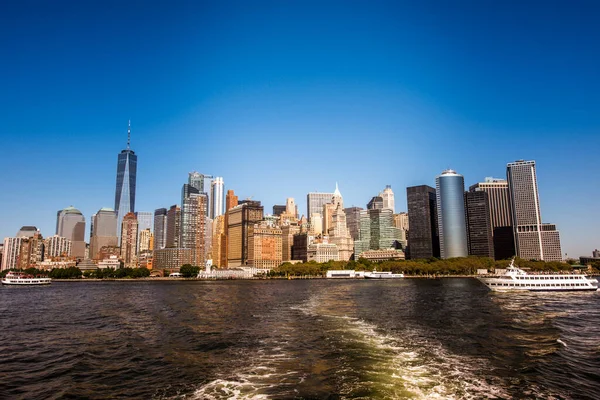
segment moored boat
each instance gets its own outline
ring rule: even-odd
[[[514,290],[523,291],[594,291],[598,290],[598,283],[597,279],[581,274],[530,274],[515,266],[513,258],[504,275],[480,277],[476,278],[486,285],[492,291],[510,291]]]
[[[398,274],[395,274],[391,272],[387,271],[378,271],[374,270],[371,272],[365,272],[364,277],[366,279],[393,279],[404,278],[404,276],[402,273]]]
[[[12,272],[7,273],[6,277],[1,280],[2,285],[26,286],[35,285],[46,285],[51,283],[51,278],[43,277],[35,277],[31,275],[20,272]]]

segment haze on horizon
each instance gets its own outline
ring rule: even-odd
[[[192,170],[225,178],[225,189],[234,189],[238,196],[262,201],[266,212],[293,196],[304,214],[308,191],[332,191],[338,181],[346,206],[363,206],[389,183],[396,194],[396,212],[406,210],[406,186],[425,184],[434,186],[436,174],[449,167],[464,175],[466,188],[488,176],[505,178],[507,163],[519,159],[536,160],[543,221],[557,224],[564,253],[576,258],[600,247],[599,170],[594,149],[600,135],[600,53],[595,51],[600,34],[598,2],[418,2],[385,1],[321,2],[142,2],[8,1],[0,14],[0,39],[4,51],[0,71],[0,131],[3,147],[0,165],[3,175],[0,203],[0,237],[14,236],[22,225],[36,225],[45,237],[54,234],[57,210],[73,205],[82,211],[87,221],[100,207],[113,207],[117,156],[127,143],[127,121],[131,119],[131,147],[138,156],[136,211],[148,211],[180,203],[181,187]]]

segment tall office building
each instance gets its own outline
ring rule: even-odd
[[[360,213],[363,209],[360,207],[351,207],[349,208],[345,208],[344,211],[346,215],[346,221],[349,232],[353,240],[358,240],[359,236],[360,218]]]
[[[465,192],[465,203],[467,223],[468,241],[469,255],[494,258],[494,247],[488,195],[485,191],[479,190]]]
[[[220,267],[228,267],[228,251],[229,237],[228,226],[229,228],[228,220],[229,216],[228,211],[238,205],[238,196],[236,196],[233,190],[228,190],[225,199],[225,216],[224,227],[225,231],[224,236],[224,241],[222,245],[221,253],[222,255]]]
[[[333,197],[336,194],[332,193],[312,192],[307,194],[307,214],[310,220],[313,214],[320,214],[322,217],[323,209],[323,205],[331,202]]]
[[[214,220],[217,217],[224,214],[224,183],[222,177],[217,177],[211,181],[211,207],[210,218]]]
[[[509,259],[515,255],[515,248],[512,217],[508,184],[507,180],[486,177],[484,182],[476,183],[469,188],[469,192],[478,191],[483,191],[487,193],[489,208],[489,212],[492,232],[494,251],[494,255],[497,260],[502,259]]]
[[[378,209],[383,209],[384,207],[384,202],[383,198],[379,196],[376,196],[371,199],[367,205],[367,209],[369,210]]]
[[[409,226],[409,222],[408,213],[404,212],[393,215],[394,220],[394,224],[400,231],[400,241],[402,245],[403,249],[407,249],[408,243]]]
[[[507,165],[507,175],[513,220],[513,229],[515,240],[516,253],[520,258],[550,261],[563,261],[560,252],[560,238],[555,226],[551,224],[542,224],[535,161],[528,161],[520,160]]]
[[[226,256],[225,252],[226,246],[225,219],[225,215],[219,215],[213,220],[212,229],[212,249],[211,253],[214,266],[223,267],[226,265]]]
[[[188,184],[198,190],[198,192],[205,192],[204,187],[205,180],[207,176],[203,174],[202,174],[195,171],[189,173],[188,180]]]
[[[166,248],[180,248],[181,227],[181,209],[178,205],[174,205],[170,207],[167,213],[167,221],[166,244]]]
[[[236,267],[248,264],[248,242],[250,234],[250,227],[263,220],[263,207],[259,201],[253,201],[247,200],[234,207],[227,211],[227,230],[228,234],[227,251],[227,263],[228,267]]]
[[[256,268],[269,270],[278,267],[282,262],[282,231],[279,227],[270,225],[263,221],[263,222],[255,224],[250,226],[248,232],[249,236],[248,241],[248,264]]]
[[[107,208],[101,208],[95,215],[93,223],[94,229],[93,235],[90,241],[90,258],[96,258],[103,247],[107,246],[112,247],[118,246],[117,227],[117,214],[113,209]]]
[[[137,165],[137,156],[130,148],[130,139],[131,133],[129,120],[127,146],[118,156],[116,183],[115,200],[115,205],[114,209],[117,215],[117,234],[119,237],[122,220],[124,216],[130,212],[135,212],[135,199],[136,187]]]
[[[343,203],[338,202],[336,207],[332,214],[332,219],[331,226],[327,232],[329,236],[329,242],[335,244],[338,250],[338,256],[340,261],[349,261],[354,253],[354,241],[351,236],[347,226],[346,217],[343,207]]]
[[[71,251],[70,255],[80,258],[84,258],[86,246],[85,239],[85,219],[82,213],[77,209],[71,206],[57,212],[57,224],[56,235],[66,238],[71,241]]]
[[[180,242],[180,247],[185,248],[193,248],[190,247],[193,242],[194,233],[191,219],[197,217],[193,214],[197,211],[197,200],[194,198],[201,193],[196,187],[189,184],[184,184],[182,188],[181,205]]]
[[[33,267],[37,267],[37,264],[43,261],[44,251],[44,242],[41,233],[37,230],[30,236],[21,236],[20,247],[17,259],[16,269],[25,269]]]
[[[166,247],[167,220],[167,212],[166,208],[160,208],[155,210],[154,215],[154,249],[158,250]]]
[[[194,261],[194,265],[199,266],[204,266],[206,260],[207,250],[207,238],[210,234],[210,227],[207,227],[206,209],[208,208],[208,196],[204,193],[191,193],[184,201],[184,208],[182,208],[182,233],[180,245],[183,248],[192,249],[192,256]]]
[[[139,233],[140,231],[148,229],[152,231],[153,223],[153,213],[151,212],[145,212],[141,211],[143,212],[135,212],[135,215],[138,222],[138,228]]]
[[[300,233],[300,226],[297,224],[290,224],[281,226],[282,236],[282,261],[289,261],[293,260],[293,250],[294,236]]]
[[[123,259],[125,267],[132,268],[137,267],[138,243],[138,222],[136,216],[132,211],[123,217],[121,232],[121,245],[120,249],[121,253],[121,258]]]
[[[392,213],[395,213],[395,203],[394,194],[392,190],[390,185],[386,185],[386,187],[379,195],[383,200],[383,208],[390,209],[392,210]]]
[[[142,230],[139,230],[138,234],[138,254],[140,254],[153,250],[153,235],[151,229],[146,229]],[[139,224],[137,228],[139,229]]]
[[[436,177],[436,193],[440,250],[440,254],[442,259],[468,256],[468,241],[467,237],[464,192],[464,177],[452,170],[444,170],[442,174]]]
[[[230,209],[237,206],[238,204],[238,196],[236,196],[233,190],[228,190],[226,196],[226,207],[225,212],[226,212]]]
[[[354,242],[354,255],[355,259],[359,258],[361,253],[368,250],[397,249],[400,238],[400,230],[394,226],[393,219],[392,209],[374,208],[361,211],[361,215],[359,235],[359,239]]]
[[[407,198],[410,233],[408,239],[408,250],[410,259],[424,259],[434,257],[440,257],[440,245],[439,241],[437,207],[436,193],[435,189],[426,185],[407,187]]]
[[[71,241],[65,237],[56,235],[49,237],[44,240],[44,259],[49,259],[57,257],[67,257],[71,256]]]
[[[273,205],[273,215],[275,216],[279,216],[284,213],[286,212],[286,205]]]

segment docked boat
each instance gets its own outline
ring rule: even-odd
[[[6,277],[1,280],[2,285],[26,286],[35,285],[46,285],[51,283],[51,278],[43,277],[35,277],[31,275],[20,272],[14,272],[10,271],[12,272],[7,273]]]
[[[503,275],[479,277],[477,278],[488,287],[491,291],[511,291],[515,290],[520,291],[594,291],[598,290],[598,280],[582,274],[530,274],[515,266],[513,259]]]
[[[404,274],[400,273],[401,274],[395,274],[391,272],[387,271],[377,271],[375,270],[371,272],[365,272],[364,274],[364,278],[367,279],[393,279],[404,278]]]

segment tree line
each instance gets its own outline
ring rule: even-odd
[[[413,276],[444,275],[475,275],[478,269],[485,269],[491,272],[497,269],[504,269],[510,264],[510,260],[500,260],[496,261],[490,258],[470,256],[466,257],[446,259],[440,259],[434,258],[418,260],[394,260],[375,262],[362,258],[355,261],[330,261],[323,263],[318,263],[314,261],[293,264],[288,262],[284,263],[270,272],[269,276],[273,277],[296,276],[311,276],[316,277],[325,276],[328,270],[340,270],[345,269],[363,271],[371,271],[375,269],[379,271],[388,271]],[[564,262],[556,262],[532,261],[516,258],[515,265],[532,271],[563,272],[572,271],[572,266]]]

